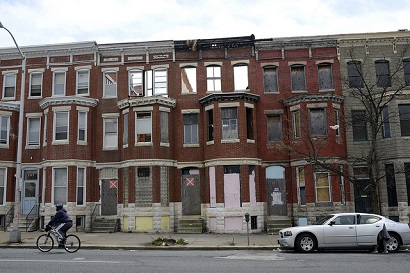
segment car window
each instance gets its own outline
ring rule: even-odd
[[[335,215],[328,215],[324,217],[313,223],[313,225],[322,225],[326,222]]]
[[[355,216],[353,215],[342,215],[344,216],[339,216],[337,217],[332,221],[334,225],[350,225],[355,224]]]
[[[377,222],[381,220],[381,218],[375,215],[361,215],[360,217],[359,224],[372,224]]]

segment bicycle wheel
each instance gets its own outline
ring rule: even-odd
[[[37,238],[36,245],[39,250],[43,252],[48,252],[52,249],[54,245],[54,241],[52,237],[48,234],[42,234]]]
[[[66,239],[64,246],[65,250],[70,253],[73,253],[79,250],[81,245],[81,241],[80,240],[76,235],[71,234],[67,236]]]

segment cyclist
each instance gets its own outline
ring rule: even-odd
[[[62,241],[60,242],[59,243],[59,247],[63,247],[65,242],[66,236],[66,232],[72,227],[73,223],[72,219],[71,219],[67,213],[67,211],[63,208],[63,204],[57,204],[55,205],[56,209],[56,213],[49,222],[46,226],[46,231],[50,230],[50,225],[54,225],[52,224],[58,225],[55,231],[62,237]]]

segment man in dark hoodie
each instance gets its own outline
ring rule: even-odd
[[[61,236],[63,238],[61,242],[59,242],[59,246],[63,246],[66,238],[66,233],[72,226],[73,225],[72,220],[67,213],[67,211],[63,208],[63,204],[57,204],[55,205],[56,209],[56,213],[52,219],[49,222],[46,227],[46,231],[50,230],[50,225],[58,225],[56,229],[55,229]]]

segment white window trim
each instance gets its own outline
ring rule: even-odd
[[[52,202],[53,204],[55,201],[55,169],[66,169],[67,176],[67,180],[68,180],[68,171],[68,167],[53,167],[52,170]],[[66,195],[65,199],[68,203],[68,183],[69,185],[68,181],[67,181],[66,191]],[[65,205],[67,204],[62,204]]]
[[[67,69],[61,68],[57,68],[59,69],[52,69],[53,73],[52,91],[52,96],[57,96],[55,97],[61,96],[65,96],[66,94],[66,88],[67,74],[66,76],[68,69],[66,68]],[[56,74],[61,74],[59,73],[64,73],[64,90],[63,94],[60,94],[56,95],[55,92],[55,78]]]
[[[88,122],[88,115],[89,109],[84,107],[77,107],[77,114],[78,118],[77,129],[77,145],[85,145],[87,144],[87,140]],[[84,131],[85,129],[84,136],[84,140],[80,140],[79,137],[79,127],[80,121],[79,123],[80,113],[85,113],[85,126]]]
[[[118,68],[110,68],[112,69],[106,68],[108,69],[102,69],[103,77],[103,98],[116,98],[118,94],[118,80],[115,85],[116,85],[115,95],[107,95],[106,92],[105,75],[105,74],[110,73],[116,73],[116,74],[118,78],[118,74],[119,70]]]
[[[76,95],[81,96],[89,96],[90,92],[90,69],[86,68],[77,69],[76,67]],[[78,74],[82,72],[87,72],[88,77],[87,82],[87,93],[79,94],[78,92],[79,88],[79,84],[78,80],[79,80]]]
[[[77,169],[76,187],[76,206],[81,207],[85,207],[86,205],[86,186],[87,168],[84,166],[78,166]],[[84,169],[83,186],[82,185],[83,191],[83,205],[78,205],[78,192],[79,184],[78,186],[79,176],[79,169]]]
[[[12,70],[14,71],[3,71],[3,82],[2,95],[2,99],[5,100],[12,100],[16,99],[17,87],[17,81],[18,71]],[[15,75],[14,82],[14,96],[12,97],[5,97],[6,80],[6,76],[10,76],[8,75]]]
[[[29,71],[29,78],[30,80],[29,85],[28,98],[38,98],[42,97],[43,81],[43,75],[44,69],[42,70],[35,70]],[[40,91],[40,95],[38,96],[33,96],[31,95],[32,81],[32,76],[35,75],[41,75]]]
[[[118,130],[119,126],[118,121],[119,114],[117,113],[107,113],[109,114],[104,114],[102,115],[103,119],[103,146],[103,150],[118,150],[119,147],[118,146],[119,141],[118,140],[119,134]],[[105,124],[107,119],[116,119],[117,123],[116,133],[117,135],[117,145],[115,146],[106,146],[106,131]]]
[[[0,111],[0,116],[4,116],[8,117],[7,122],[7,129],[6,144],[0,144],[0,148],[3,148],[8,149],[10,144],[10,121],[12,114],[11,112]]]
[[[26,149],[37,149],[40,147],[41,139],[41,121],[42,123],[41,115],[43,114],[39,113],[26,113],[27,122],[26,127],[27,125],[26,132],[27,132],[26,139]],[[39,120],[38,137],[39,141],[37,145],[30,145],[29,142],[29,134],[30,136],[29,126],[31,122],[31,118],[32,120],[34,118],[38,118]]]
[[[60,144],[67,144],[69,143],[70,129],[70,107],[57,107],[53,108],[53,138],[52,143],[53,145]],[[57,140],[55,139],[56,129],[56,113],[59,112],[67,112],[67,122],[68,126],[67,131],[67,139],[63,140]]]
[[[6,167],[0,167],[0,169],[3,169],[4,171],[4,178],[3,185],[4,189],[3,194],[3,204],[0,203],[0,207],[5,205],[6,204],[6,200],[7,184],[7,172],[8,168]]]

